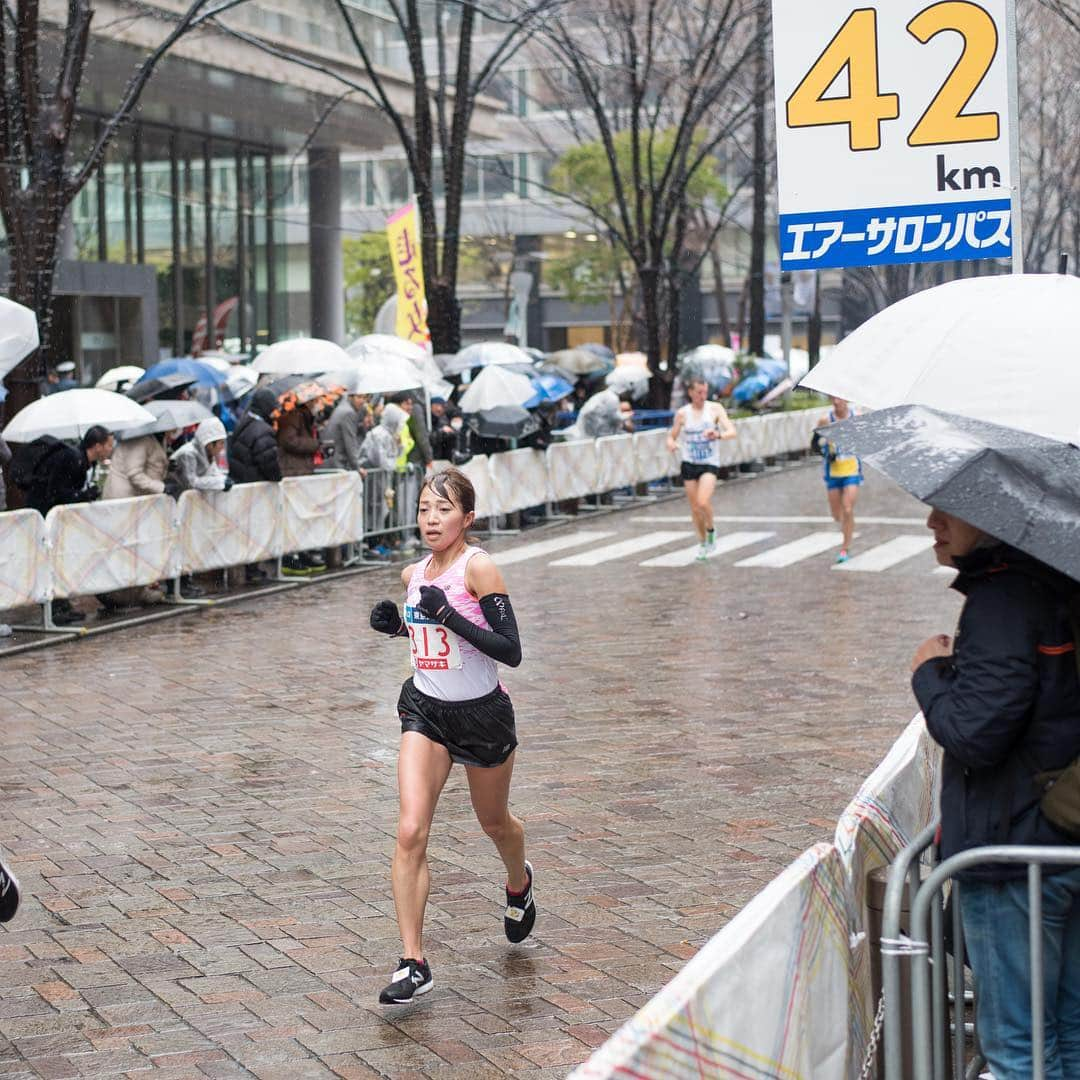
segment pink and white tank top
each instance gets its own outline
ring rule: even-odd
[[[443,589],[451,606],[469,621],[485,629],[491,629],[477,599],[466,589],[465,578],[467,564],[483,550],[471,545],[445,572],[431,580],[427,576],[431,555],[416,565],[411,576],[406,598],[405,617],[410,639],[414,684],[419,691],[432,697],[448,701],[459,701],[482,697],[500,686],[496,662],[446,627],[424,615],[419,606],[421,585],[436,585]]]

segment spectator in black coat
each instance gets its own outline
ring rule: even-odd
[[[50,436],[43,436],[23,448],[15,467],[15,479],[25,491],[27,506],[38,510],[44,517],[55,506],[96,500],[101,493],[87,483],[87,473],[92,466],[109,458],[115,445],[113,435],[103,427],[95,425],[88,430],[76,448]],[[73,608],[69,600],[60,597],[53,601],[53,621],[58,625],[69,625],[82,620],[85,614]]]
[[[960,571],[954,585],[966,598],[954,640],[943,634],[925,641],[913,659],[913,688],[931,735],[945,750],[940,801],[942,857],[985,845],[1073,846],[1078,842],[1049,821],[1039,806],[1044,790],[1038,774],[1066,768],[1080,753],[1080,696],[1075,639],[1080,585],[954,516],[935,509],[928,518],[939,562]],[[1002,1079],[1032,1076],[1028,889],[1024,865],[984,864],[961,873],[960,905],[967,951],[976,980],[979,1040],[993,1075]],[[1046,992],[1046,1076],[1080,1077],[1080,867],[1047,866],[1042,881],[1042,929]]]
[[[229,476],[236,485],[263,481],[278,482],[282,477],[276,434],[270,421],[279,403],[272,391],[262,388],[255,392],[249,405],[229,439],[227,455],[229,463]],[[266,579],[267,575],[256,562],[245,567],[245,577],[248,583],[256,583]]]
[[[264,388],[256,391],[247,410],[241,418],[229,440],[228,455],[230,476],[236,484],[264,481],[276,482],[282,480],[282,474],[275,432],[270,420],[279,403],[272,391]]]

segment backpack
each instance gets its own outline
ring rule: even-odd
[[[58,439],[49,435],[43,435],[18,449],[13,456],[10,468],[10,476],[13,483],[23,492],[27,492],[34,487],[43,463],[63,445]]]

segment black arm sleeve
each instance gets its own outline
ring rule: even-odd
[[[480,598],[480,607],[492,629],[487,630],[476,625],[456,611],[450,611],[443,621],[444,625],[491,658],[512,667],[520,666],[522,657],[519,633],[509,596],[498,593],[492,593]]]

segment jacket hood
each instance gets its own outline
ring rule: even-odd
[[[397,405],[390,403],[385,406],[380,422],[382,427],[386,427],[389,432],[396,437],[399,433],[401,428],[408,418],[408,414]]]
[[[225,440],[227,436],[223,423],[216,417],[210,417],[201,421],[196,429],[195,436],[196,440],[204,447],[216,441]]]
[[[1064,574],[1020,550],[1002,542],[982,547],[978,547],[964,556],[954,557],[953,563],[959,573],[952,587],[965,595],[973,581],[1010,569],[1051,585],[1063,595],[1070,596],[1080,593],[1080,585]]]
[[[264,387],[255,391],[249,406],[248,411],[253,413],[265,421],[269,422],[273,413],[278,407],[278,399],[272,391]]]

